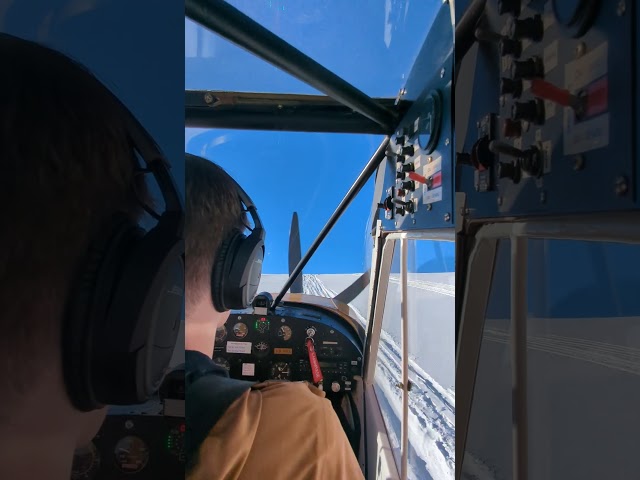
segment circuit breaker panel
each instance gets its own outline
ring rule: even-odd
[[[381,214],[383,229],[388,231],[442,228],[453,228],[453,196],[452,158],[453,148],[451,108],[452,102],[453,55],[453,34],[450,5],[444,2],[437,15],[400,96],[404,100],[412,101],[412,105],[400,123],[389,145],[386,162],[383,166],[384,186],[381,198],[377,199]]]
[[[458,128],[456,149],[457,191],[466,192],[466,214],[471,218],[483,218],[630,210],[639,207],[636,199],[635,138],[635,97],[636,71],[633,2],[545,0],[487,0],[485,12],[475,29],[476,43],[461,63],[456,90],[456,128],[464,121],[464,128]]]

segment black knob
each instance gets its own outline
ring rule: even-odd
[[[519,20],[514,17],[511,18],[509,24],[509,32],[511,37],[515,39],[529,39],[535,42],[538,42],[542,40],[544,31],[544,25],[540,15],[536,15],[532,17]]]
[[[511,14],[515,16],[519,16],[521,9],[521,0],[498,0],[498,10],[500,15],[507,14]]]
[[[413,156],[415,152],[414,146],[413,145],[409,145],[407,146],[403,146],[401,149],[401,154],[404,155],[409,156]]]
[[[501,39],[499,44],[500,48],[500,52],[502,56],[511,55],[515,57],[520,57],[522,50],[522,45],[520,40],[517,40],[506,38]]]
[[[504,178],[511,179],[515,183],[519,183],[521,176],[521,172],[519,166],[514,163],[510,162],[500,162],[498,165],[498,175],[500,179]]]
[[[409,191],[415,191],[415,182],[410,180],[411,181],[406,181],[402,183],[402,189]]]
[[[401,146],[405,144],[406,138],[404,135],[398,135],[395,140],[396,144],[396,145]]]
[[[520,163],[520,166],[522,170],[530,175],[537,177],[542,176],[543,172],[543,158],[542,151],[535,146],[531,146],[531,147],[524,151],[524,155]]]
[[[395,213],[398,215],[404,216],[405,214],[405,209],[401,207],[398,207],[395,209]]]
[[[493,153],[490,148],[491,143],[489,135],[485,135],[473,144],[471,155],[471,159],[472,163],[476,169],[481,170],[484,168],[488,168],[493,163],[494,159]]]
[[[501,95],[511,95],[516,98],[520,97],[523,87],[522,80],[518,79],[514,80],[515,79],[506,78],[502,77],[500,85],[500,91]]]
[[[522,133],[522,125],[520,121],[509,119],[505,119],[503,125],[503,136],[507,138],[520,137]]]
[[[398,172],[396,172],[396,179],[404,179],[406,177],[406,173],[405,173],[402,171]]]
[[[523,61],[513,61],[511,67],[511,71],[513,79],[519,79],[544,78],[544,70],[542,62],[539,57],[534,57]]]
[[[402,171],[405,172],[411,172],[415,171],[415,168],[414,163],[409,163],[402,165]]]
[[[386,210],[390,210],[394,207],[393,198],[389,195],[383,202],[378,204],[378,207]]]
[[[514,120],[523,120],[540,125],[544,124],[545,118],[544,102],[539,99],[526,102],[515,102],[512,106],[512,116]]]
[[[415,206],[413,202],[407,202],[406,209],[407,212],[411,214],[415,212]]]

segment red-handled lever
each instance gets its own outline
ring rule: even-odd
[[[313,383],[317,384],[323,381],[323,375],[318,361],[314,346],[314,342],[311,338],[307,338],[306,342],[309,358],[313,379]]]
[[[408,172],[407,175],[410,179],[416,181],[420,183],[426,184],[427,182],[426,178],[414,172]]]
[[[538,79],[531,79],[531,91],[534,96],[551,101],[559,105],[576,109],[580,108],[580,99],[576,96],[571,94],[568,90],[560,88],[544,80]]]

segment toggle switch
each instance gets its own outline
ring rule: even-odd
[[[489,144],[489,150],[496,154],[506,155],[517,159],[521,158],[525,155],[524,151],[504,142],[496,141],[491,141]]]
[[[505,169],[504,176],[499,172],[500,178],[511,178],[516,183],[515,178],[520,179],[522,170],[530,175],[538,177],[542,175],[543,171],[543,159],[542,152],[538,147],[533,146],[525,150],[521,150],[503,142],[496,141],[492,141],[489,147],[492,152],[512,157],[516,159],[514,163],[507,162],[504,167]]]

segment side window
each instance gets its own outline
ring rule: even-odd
[[[408,430],[408,471],[414,473],[414,478],[431,478],[435,480],[448,480],[454,478],[455,468],[455,242],[424,240],[407,240],[407,311],[408,333],[408,371],[411,388],[409,393]]]
[[[512,451],[512,412],[511,353],[509,344],[510,318],[510,284],[511,252],[509,240],[501,240],[498,244],[492,281],[476,375],[474,392],[462,470],[464,478],[472,478],[476,475],[492,476],[486,478],[511,478],[513,466]]]
[[[640,300],[638,294],[639,273],[632,266],[640,263],[640,245],[563,240],[528,239],[526,378],[519,380],[527,385],[526,404],[529,478],[551,479],[578,478],[586,480],[605,478],[627,478],[635,469],[637,449],[637,426],[640,422],[640,366]],[[490,298],[485,320],[463,467],[463,478],[492,473],[493,478],[510,478],[513,467],[512,418],[513,403],[511,370],[510,269],[510,242],[502,239],[497,253]]]
[[[402,407],[402,391],[397,385],[401,380],[402,357],[401,352],[400,294],[400,242],[396,242],[393,257],[391,272],[386,293],[386,300],[375,372],[375,379],[374,388],[386,427],[396,464],[399,469],[401,454],[400,450]]]
[[[407,472],[409,479],[449,480],[454,477],[455,465],[455,244],[451,242],[424,240],[405,240],[407,244],[407,289],[408,369],[411,388],[408,398],[408,431]],[[398,470],[401,471],[401,438],[403,413],[402,390],[399,386],[402,380],[402,341],[400,251],[401,240],[397,240],[387,289],[380,341],[377,358],[374,388],[382,413]]]

